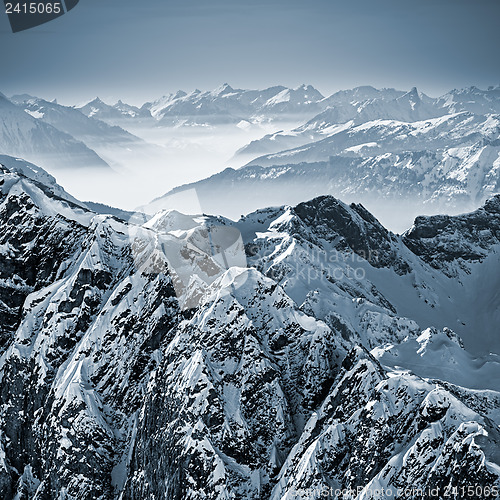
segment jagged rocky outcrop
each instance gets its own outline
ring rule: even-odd
[[[90,213],[74,203],[71,199],[60,198],[65,194],[46,185],[0,165],[0,215],[2,222],[0,233],[0,308],[3,317],[0,346],[0,352],[4,351],[9,342],[8,337],[14,333],[18,326],[23,303],[29,294],[50,284],[60,277],[69,258],[73,256],[84,237],[85,230],[80,221],[90,217]],[[40,197],[47,197],[52,203],[52,210],[45,211],[37,206],[36,201]],[[54,216],[58,211],[72,213],[73,217]]]
[[[161,213],[142,227],[87,210],[33,165],[4,161],[0,173],[0,253],[2,354],[0,358],[0,494],[1,498],[52,499],[257,499],[320,498],[339,489],[355,492],[354,499],[381,498],[373,492],[390,487],[394,498],[421,498],[410,489],[436,490],[443,499],[448,488],[476,488],[471,498],[486,498],[500,486],[500,393],[495,385],[500,372],[498,341],[490,332],[500,306],[496,287],[481,293],[472,285],[499,270],[498,199],[494,197],[479,211],[458,217],[420,218],[403,237],[387,231],[362,205],[347,205],[331,197],[321,197],[298,205],[260,210],[235,222],[221,217],[190,217],[174,212]],[[223,241],[216,227],[241,234],[219,253],[212,248]],[[470,292],[484,299],[484,308],[461,313]],[[179,285],[192,269],[198,276]],[[455,252],[465,241],[471,250]],[[240,261],[244,243],[247,263]],[[483,352],[470,353],[483,342]]]
[[[422,216],[416,218],[413,227],[405,233],[404,242],[413,252],[435,267],[440,267],[446,273],[446,264],[458,260],[462,262],[476,262],[485,259],[492,247],[500,243],[500,195],[497,195],[486,201],[485,205],[472,213],[452,217],[443,215],[428,217]]]

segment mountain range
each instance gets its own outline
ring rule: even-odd
[[[358,499],[389,498],[447,497],[480,499],[497,497],[500,486],[500,345],[498,337],[500,302],[500,195],[492,196],[477,210],[458,216],[419,216],[404,234],[390,233],[362,204],[346,204],[329,195],[294,204],[262,208],[235,221],[216,215],[184,215],[172,210],[161,211],[143,224],[93,212],[57,185],[54,178],[35,165],[5,156],[0,158],[0,379],[0,494],[2,498],[185,499],[274,499],[338,497],[341,491]]]
[[[98,97],[81,106],[77,106],[76,109],[89,118],[93,118],[108,121],[120,120],[135,119],[143,117],[151,117],[150,113],[142,113],[140,109],[134,106],[119,101],[114,105],[107,104]]]
[[[311,85],[302,85],[294,89],[281,86],[276,86],[261,90],[234,89],[227,83],[211,91],[203,91],[196,89],[189,93],[180,90],[144,104],[140,107],[131,106],[119,101],[114,105],[110,105],[97,98],[77,108],[87,116],[97,118],[111,123],[122,124],[126,127],[127,122],[156,122],[157,126],[188,125],[235,123],[242,121],[268,120],[279,117],[289,116],[312,116],[326,107],[325,97]]]
[[[106,162],[84,143],[76,139],[66,132],[58,129],[49,123],[39,119],[42,115],[36,109],[30,113],[17,106],[0,93],[0,150],[2,154],[17,156],[45,165],[49,168],[64,168],[70,165],[74,168],[89,166],[100,168],[109,168]]]
[[[308,115],[312,116],[324,107],[321,102],[325,99],[319,91],[310,85],[302,85],[294,89],[281,86],[277,86],[262,90],[252,90],[234,89],[227,83],[211,91],[201,91],[197,89],[188,94],[182,91],[163,97],[156,101],[144,105],[141,109],[149,109],[153,117],[158,120],[160,124],[174,123],[179,120],[205,120],[211,122],[223,121],[234,122],[272,119],[278,116],[297,115],[301,116]]]
[[[406,214],[415,215],[420,211],[430,213],[467,211],[476,208],[487,199],[500,191],[500,104],[498,87],[483,91],[474,87],[460,91],[452,91],[435,100],[414,89],[405,93],[390,89],[377,90],[371,87],[360,87],[349,91],[342,91],[320,101],[321,105],[328,103],[328,107],[302,125],[291,130],[272,133],[250,143],[236,153],[234,160],[237,164],[244,158],[248,162],[241,168],[228,168],[213,176],[175,189],[153,202],[147,210],[170,205],[170,197],[195,189],[205,210],[233,217],[252,210],[274,204],[297,203],[305,198],[328,194],[365,203],[392,227],[400,230],[410,222]]]
[[[111,126],[100,120],[92,119],[73,107],[63,106],[54,101],[50,102],[42,99],[26,95],[11,96],[11,101],[24,109],[25,112],[38,119],[53,126],[58,129],[62,130],[93,148],[97,149],[103,146],[109,146],[109,143],[118,143],[125,146],[132,143],[139,141],[139,139],[123,129],[116,126]]]
[[[233,128],[243,140],[247,129],[254,135],[260,129],[264,135],[236,151],[231,150],[231,140],[227,139],[227,156],[230,167],[213,176],[183,185],[176,169],[177,187],[144,208],[152,214],[159,207],[169,207],[171,197],[195,189],[205,211],[232,217],[270,205],[295,204],[304,199],[326,194],[364,203],[393,229],[403,230],[417,213],[457,213],[475,209],[500,190],[499,164],[500,124],[500,86],[483,90],[473,87],[452,91],[434,99],[413,88],[408,92],[366,86],[340,91],[326,97],[309,84],[294,89],[278,86],[260,90],[237,89],[225,84],[211,91],[176,92],[138,107],[119,101],[113,106],[97,98],[82,106],[71,107],[26,95],[1,98],[2,136],[1,151],[23,158],[50,169],[90,165],[111,166],[118,171],[140,174],[145,165],[155,165],[145,176],[169,177],[169,167],[178,169],[175,150],[187,161],[199,164],[202,157],[210,154],[210,142],[223,144]],[[147,143],[133,134],[153,129],[156,144]],[[209,131],[213,139],[197,139],[195,130]],[[301,124],[285,131],[277,128],[287,121]],[[157,182],[151,182],[151,198],[157,195]],[[186,179],[193,180],[193,174],[186,172]],[[194,158],[184,158],[188,149]],[[105,202],[99,192],[98,201]],[[266,128],[274,131],[265,135]]]

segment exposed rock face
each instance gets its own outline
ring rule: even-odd
[[[459,338],[451,329],[424,329],[426,317],[454,318],[475,279],[499,269],[499,198],[492,198],[481,210],[459,217],[421,217],[403,237],[388,232],[362,205],[346,205],[326,196],[302,204],[257,211],[236,222],[214,217],[166,217],[140,230],[151,237],[131,239],[129,224],[82,209],[56,186],[35,181],[26,171],[3,168],[0,173],[0,268],[2,356],[0,360],[0,497],[34,499],[258,499],[321,498],[325,491],[335,499],[335,489],[352,490],[356,499],[380,498],[374,491],[391,488],[395,498],[421,498],[410,489],[436,490],[443,499],[448,488],[475,488],[471,498],[488,498],[500,485],[500,393],[483,379],[500,380],[498,355],[474,357],[467,351],[471,341],[488,335],[488,323],[464,323]],[[197,298],[190,309],[180,307],[176,269],[163,267],[150,246],[162,231],[169,235],[205,233],[216,224],[239,229],[247,251],[248,267],[213,267],[210,285],[193,281],[183,292]],[[494,315],[500,303],[492,288],[484,314]],[[182,251],[186,263],[193,255]]]
[[[492,247],[500,243],[500,194],[487,201],[484,206],[472,213],[452,217],[443,215],[427,217],[425,216],[417,217],[413,227],[405,233],[404,242],[410,249],[434,267],[441,268],[445,272],[450,262],[456,261],[475,262],[480,261],[488,255]]]
[[[0,166],[1,171],[0,212],[1,223],[0,232],[0,309],[3,316],[0,345],[0,352],[4,351],[9,342],[9,337],[19,326],[21,308],[28,294],[45,286],[59,279],[69,258],[73,256],[84,237],[85,229],[78,221],[54,216],[45,213],[37,207],[30,194],[51,197],[55,204],[64,204],[70,210],[74,209],[83,212],[81,208],[77,207],[70,201],[62,199],[46,187],[10,172],[5,168]]]

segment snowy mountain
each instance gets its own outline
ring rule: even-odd
[[[113,124],[118,123],[118,124],[133,120],[146,120],[151,118],[150,113],[146,110],[141,109],[131,105],[124,103],[120,100],[114,105],[110,105],[101,100],[98,96],[90,102],[75,108],[89,118],[95,118],[102,121]]]
[[[249,164],[264,166],[306,162],[324,161],[335,155],[348,156],[373,156],[386,153],[403,153],[413,151],[438,151],[446,148],[450,150],[462,147],[485,143],[495,145],[499,138],[500,115],[475,115],[468,112],[463,112],[436,118],[413,122],[406,122],[382,119],[365,122],[360,125],[340,128],[326,138],[300,147],[274,154],[257,158]]]
[[[152,163],[163,161],[164,151],[160,147],[149,143],[118,126],[109,124],[95,117],[88,117],[80,111],[74,108],[60,105],[55,102],[49,102],[42,99],[29,96],[15,96],[11,99],[23,110],[38,120],[45,122],[77,139],[93,150],[109,165],[119,171],[128,171],[140,168],[146,162]],[[122,108],[128,107],[120,101]]]
[[[419,92],[415,86],[410,91],[392,100],[388,101],[381,99],[376,99],[366,102],[358,108],[357,122],[365,122],[377,119],[389,119],[407,122],[412,122],[424,120],[441,116],[445,114],[447,110],[439,109],[436,105],[436,100],[428,97],[423,93]]]
[[[458,212],[474,209],[492,195],[500,192],[500,148],[495,130],[498,125],[498,117],[492,117],[482,123],[480,128],[465,130],[465,138],[453,137],[463,121],[472,117],[454,117],[441,133],[443,122],[434,130],[426,121],[421,130],[399,123],[372,123],[370,127],[360,127],[349,132],[340,131],[331,138],[291,151],[288,158],[284,153],[255,160],[252,164],[237,170],[229,168],[207,179],[176,188],[145,207],[146,211],[170,203],[170,199],[195,190],[201,205],[205,211],[219,213],[232,217],[269,205],[294,204],[305,198],[328,194],[362,202],[393,228],[403,230],[420,211],[428,213]],[[378,134],[385,135],[384,143],[378,138],[372,142]],[[435,146],[427,150],[433,136]],[[258,164],[267,162],[271,165],[263,167]],[[349,146],[361,141],[362,146]],[[333,150],[338,154],[328,156]]]
[[[364,101],[360,107],[351,95],[359,96],[359,90],[338,101],[353,108],[353,114],[344,114],[341,108],[330,107],[305,124],[290,131],[270,134],[240,150],[238,155],[254,159],[238,170],[229,168],[209,178],[174,189],[165,195],[164,200],[190,189],[195,189],[205,210],[233,217],[269,205],[294,204],[305,198],[328,194],[364,203],[393,228],[402,230],[419,211],[435,213],[472,210],[493,195],[500,192],[500,114],[477,114],[467,111],[443,114],[443,108],[431,103],[430,99],[414,89],[393,99],[390,95]],[[272,152],[261,156],[256,155],[267,150]],[[373,93],[366,90],[360,96]]]
[[[496,114],[500,114],[500,86],[489,87],[486,91],[473,86],[465,89],[455,89],[441,96],[437,101],[437,105],[442,107],[452,113],[467,111],[478,114],[486,114],[491,113]]]
[[[64,168],[94,167],[109,169],[107,163],[98,154],[83,143],[70,135],[39,119],[39,111],[35,110],[30,114],[9,101],[6,97],[0,94],[0,153],[15,156],[19,156],[51,169]]]
[[[28,96],[13,96],[11,100],[30,115],[67,133],[86,144],[93,149],[97,149],[104,146],[108,147],[113,143],[123,146],[132,145],[136,142],[143,142],[138,138],[121,128],[116,126],[111,126],[100,120],[88,117],[78,110],[74,108],[60,105],[56,102],[50,102],[39,98]]]
[[[46,498],[145,499],[168,498],[257,499],[322,498],[338,489],[354,491],[353,498],[422,498],[417,489],[438,491],[438,498],[447,498],[447,492],[473,489],[472,499],[496,497],[500,483],[500,438],[499,345],[500,196],[494,197],[476,212],[456,217],[420,217],[403,236],[390,233],[362,205],[347,205],[329,196],[298,204],[258,210],[235,222],[221,217],[184,215],[166,210],[141,226],[94,213],[72,202],[47,174],[33,166],[3,158],[0,179],[0,299],[4,313],[0,315],[1,346],[0,369],[0,495],[4,498]],[[190,269],[192,279],[182,287],[179,283]],[[380,497],[381,487],[394,493]]]
[[[175,93],[168,94],[152,102],[148,102],[143,105],[142,108],[148,110],[151,114],[151,115],[157,119],[161,119],[164,115],[163,114],[163,110],[174,104],[174,102],[187,96],[187,93],[181,90],[180,90]]]
[[[302,85],[295,89],[277,86],[262,90],[252,90],[234,89],[227,83],[211,91],[201,91],[197,89],[188,94],[182,91],[165,96],[158,100],[144,105],[142,109],[149,109],[152,115],[163,125],[174,124],[184,120],[200,123],[205,121],[211,123],[237,123],[243,120],[255,121],[279,116],[296,115],[312,116],[323,108],[321,102],[324,98],[319,91],[309,85]]]
[[[322,94],[312,86],[304,84],[295,89],[285,89],[279,92],[264,103],[261,108],[264,111],[268,110],[274,113],[279,112],[294,113],[298,113],[305,110],[315,109],[319,109],[324,106],[319,102],[325,99]]]
[[[452,112],[435,99],[430,98],[415,88],[406,93],[392,89],[384,89],[378,90],[371,87],[359,87],[348,91],[338,92],[323,100],[321,104],[327,108],[304,124],[290,131],[281,131],[277,133],[268,135],[259,140],[254,141],[236,153],[240,155],[249,155],[258,156],[268,153],[276,153],[283,150],[287,150],[320,140],[337,132],[358,125],[377,120],[393,120],[401,122],[415,122],[439,117]]]

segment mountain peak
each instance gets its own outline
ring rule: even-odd
[[[234,90],[228,83],[224,83],[224,84],[214,89],[213,93],[214,95],[218,95],[230,93],[234,92]]]
[[[41,99],[37,97],[26,93],[22,93],[24,94],[16,94],[11,96],[10,98],[11,102],[17,103],[17,104],[30,101],[38,101]]]
[[[412,109],[414,109],[416,105],[421,103],[421,97],[416,87],[412,87],[412,89],[396,99],[397,102],[409,103],[411,105]]]
[[[416,101],[420,100],[420,95],[417,89],[417,87],[413,86],[410,91],[403,95],[402,98],[407,97]]]
[[[318,101],[325,98],[324,97],[314,86],[306,84],[303,84],[292,90],[293,93],[297,93],[301,94],[303,93],[305,97],[307,97],[311,102]]]
[[[370,85],[361,85],[363,86],[358,86],[353,88],[352,90],[354,91],[375,92],[375,93],[379,91],[374,87]]]
[[[84,204],[65,191],[63,187],[59,185],[54,177],[42,168],[34,164],[23,159],[1,154],[0,157],[0,166],[11,173],[16,174],[30,180],[37,186],[43,190],[45,194],[51,193],[51,196],[55,195],[60,198],[75,204],[81,207],[85,208]]]
[[[313,91],[317,92],[317,88],[316,90],[312,85],[303,83],[293,90],[298,91]]]
[[[87,103],[87,105],[105,105],[107,104],[103,101],[97,96],[95,98]]]

